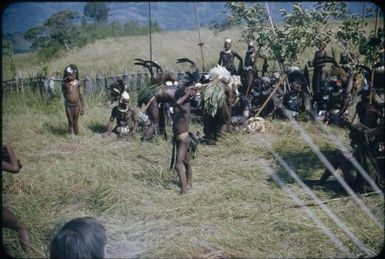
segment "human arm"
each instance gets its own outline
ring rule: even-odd
[[[13,150],[9,145],[5,144],[3,146],[3,151],[2,170],[13,173],[18,173],[22,167],[19,160],[17,159],[15,154]]]
[[[222,65],[223,57],[223,51],[221,51],[219,57],[219,59],[217,63],[218,65]]]
[[[236,51],[232,50],[232,52],[233,56],[237,58],[239,62],[238,67],[238,74],[242,74],[243,66],[243,60],[242,58]]]
[[[85,102],[83,92],[83,88],[80,84],[80,81],[79,83],[80,90],[80,94],[79,96],[81,104],[81,108],[80,115],[84,115],[85,111]]]
[[[107,131],[101,136],[103,137],[110,136],[112,131],[113,126],[113,122],[109,121],[108,122],[107,127]]]
[[[131,126],[130,127],[131,134],[134,134],[135,131],[138,123],[137,124],[136,112],[133,110],[131,110],[128,114],[129,118],[129,122],[128,125],[133,125]]]
[[[185,104],[189,102],[189,98],[195,95],[196,93],[196,89],[192,88],[188,88],[183,96],[180,98],[175,102],[177,107],[183,112],[187,112],[187,110],[185,106]]]
[[[114,108],[111,113],[110,119],[109,120],[107,124],[107,131],[101,136],[104,138],[111,135],[112,130],[113,128],[113,124],[115,117]]]
[[[243,61],[242,57],[235,51],[233,50],[231,51],[235,58],[236,57],[240,62],[244,62]]]

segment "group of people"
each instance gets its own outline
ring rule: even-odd
[[[279,111],[279,107],[284,106],[298,114],[304,105],[302,101],[298,101],[304,93],[303,85],[307,83],[300,71],[288,71],[288,79],[292,82],[291,86],[285,86],[278,90],[276,95],[282,95],[282,100],[278,107],[273,99],[267,100],[273,93],[272,84],[282,81],[282,76],[277,72],[270,78],[267,72],[268,62],[264,62],[262,78],[258,78],[256,66],[258,58],[264,58],[260,51],[261,45],[257,51],[252,41],[248,45],[243,65],[243,60],[237,52],[231,49],[232,43],[231,39],[226,38],[224,42],[224,48],[219,55],[218,65],[222,66],[232,75],[241,75],[244,83],[240,91],[236,91],[231,110],[231,123],[233,129],[246,126],[249,118],[253,115],[252,102],[247,96],[249,92],[252,98],[259,94],[265,97],[259,105],[260,111],[256,114],[263,117],[269,114],[268,110],[275,109]],[[191,164],[187,155],[193,134],[189,133],[189,125],[191,118],[191,105],[196,99],[197,88],[186,85],[180,85],[168,75],[160,83],[160,90],[149,99],[145,107],[140,113],[141,117],[146,116],[152,123],[144,123],[144,132],[141,140],[149,140],[154,133],[165,134],[165,125],[159,126],[163,121],[159,117],[163,114],[160,108],[166,103],[171,103],[173,111],[173,151],[176,148],[176,160],[175,167],[181,182],[181,192],[184,193],[191,184]],[[345,66],[336,66],[331,77],[327,79],[323,68],[326,62],[336,62],[326,54],[326,44],[321,42],[313,60],[314,71],[312,81],[312,90],[313,94],[312,105],[318,113],[317,116],[323,116],[325,122],[349,127],[350,123],[343,116],[351,102],[351,91],[357,81],[349,69]],[[113,132],[119,135],[132,135],[140,124],[134,107],[129,105],[129,94],[125,88],[123,80],[119,79],[114,84],[112,88],[118,104],[112,108],[111,115],[107,125],[107,131],[102,137],[109,136]],[[362,99],[357,105],[356,110],[360,123],[370,128],[379,127],[383,120],[383,107],[375,101],[368,100],[370,91],[361,91]],[[65,80],[77,80],[77,73],[72,77],[68,75],[68,68],[65,69]],[[66,102],[66,111],[68,115],[74,107]],[[81,97],[75,104],[83,108],[83,102]],[[260,84],[260,92],[256,91],[255,84]],[[238,70],[235,66],[235,58],[239,61]],[[327,178],[328,173],[325,173],[322,182]],[[71,132],[77,133],[76,125]],[[245,80],[249,76],[254,80]],[[116,119],[116,128],[112,127]],[[290,90],[285,95],[286,87]],[[204,128],[205,135],[209,131]],[[295,77],[292,81],[289,77]]]
[[[350,53],[341,53],[339,65],[337,65],[335,60],[328,56],[325,50],[326,44],[321,43],[318,50],[315,54],[313,60],[314,70],[312,86],[315,94],[314,102],[320,111],[319,116],[323,112],[325,122],[330,123],[348,128],[352,153],[352,158],[345,152],[338,150],[328,159],[334,169],[340,169],[343,173],[344,179],[353,190],[360,192],[368,190],[373,190],[371,186],[365,183],[364,176],[360,170],[354,166],[351,160],[354,159],[364,168],[366,172],[383,191],[385,190],[385,169],[384,165],[385,149],[385,114],[383,97],[384,91],[385,73],[384,75],[385,42],[382,42],[382,52],[380,61],[375,64],[373,68],[373,73],[366,67],[366,71],[356,72],[347,64],[350,58]],[[357,102],[353,117],[349,119],[346,115],[348,107],[352,104],[354,97],[361,94],[361,99]],[[323,67],[328,61],[337,67],[333,70],[332,76],[328,81]],[[326,168],[319,181],[319,185],[325,185],[327,180],[333,173]],[[382,102],[380,97],[375,93],[382,94]],[[356,117],[358,117],[358,123],[356,123]]]

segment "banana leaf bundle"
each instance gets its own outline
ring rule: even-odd
[[[160,89],[160,84],[153,84],[155,85],[151,85],[141,88],[139,92],[138,93],[137,102],[139,107],[143,106],[142,105],[147,103],[152,96],[153,95]]]
[[[200,100],[199,104],[200,110],[201,108],[204,113],[211,115],[209,116],[214,117],[217,112],[218,107],[222,106],[226,100],[226,96],[224,87],[222,83],[218,80],[213,80],[201,93],[202,97]]]

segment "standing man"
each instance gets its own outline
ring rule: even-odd
[[[243,94],[247,97],[250,91],[251,91],[250,87],[254,84],[255,79],[258,78],[258,74],[257,67],[258,58],[264,58],[260,53],[260,52],[262,45],[259,46],[258,50],[255,49],[254,42],[250,41],[248,45],[247,52],[246,50],[244,61],[244,72],[242,76],[244,77],[243,85],[242,89],[240,89],[242,93]]]
[[[174,136],[173,141],[173,147],[171,164],[170,171],[174,165],[174,160],[175,146],[176,148],[176,154],[175,169],[179,177],[181,185],[181,194],[186,193],[188,187],[192,187],[192,170],[190,157],[188,152],[190,147],[191,139],[189,132],[189,127],[191,120],[190,98],[194,97],[196,93],[196,89],[188,88],[183,86],[177,89],[175,93],[175,99],[176,111],[174,116],[173,131]]]
[[[319,45],[319,49],[315,52],[313,60],[314,69],[312,81],[312,85],[313,95],[317,96],[323,86],[320,84],[325,81],[325,74],[323,70],[324,65],[315,65],[317,62],[327,56],[327,54],[325,50],[326,46],[327,45],[323,42],[322,41]]]
[[[80,83],[78,70],[75,65],[71,64],[66,67],[64,71],[62,86],[62,91],[64,98],[65,111],[67,116],[68,124],[68,130],[70,134],[79,135],[79,130],[78,122],[79,114],[83,115],[85,111],[85,104],[83,94],[83,89]]]
[[[220,52],[220,56],[218,62],[218,64],[225,67],[231,74],[232,75],[237,75],[238,73],[236,69],[235,70],[234,60],[234,56],[238,59],[240,63],[240,68],[242,65],[243,61],[241,57],[236,51],[232,50],[231,49],[232,40],[230,38],[226,38],[224,44],[224,48],[225,49]]]
[[[259,58],[265,58],[261,53],[260,54],[261,50],[262,45],[259,45],[258,50],[255,49],[255,46],[253,41],[250,41],[248,45],[247,50],[245,54],[244,63],[244,67],[246,71],[252,70],[255,75],[255,77],[258,77],[257,68],[258,57]],[[263,73],[262,76],[264,76]]]

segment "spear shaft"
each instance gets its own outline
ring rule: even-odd
[[[200,30],[200,25],[198,16],[197,7],[196,3],[194,3],[194,7],[196,19],[196,24],[198,35],[199,41],[198,45],[200,46],[202,61],[202,71],[205,72],[205,63],[203,51],[203,47],[204,43],[201,41]]]
[[[152,61],[152,35],[151,28],[152,30],[151,19],[151,1],[149,1],[149,33],[150,49],[150,61]]]
[[[267,2],[265,2],[267,12],[268,16],[274,35],[276,35],[276,34],[272,18],[270,12],[269,7]],[[283,62],[282,64],[280,60],[278,60],[278,62],[281,73],[285,73],[286,74],[285,68]],[[285,76],[285,80],[286,84],[290,91],[290,84],[287,78]],[[286,94],[286,90],[287,90],[284,86],[284,91]]]
[[[372,58],[371,75],[371,87],[369,99],[369,104],[372,104],[374,94],[375,90],[374,85],[374,75],[375,55],[375,51],[377,48],[377,46],[374,46],[374,49],[372,54]],[[380,10],[377,6],[377,11],[375,23],[375,36],[373,37],[377,38],[378,26],[378,22]]]

